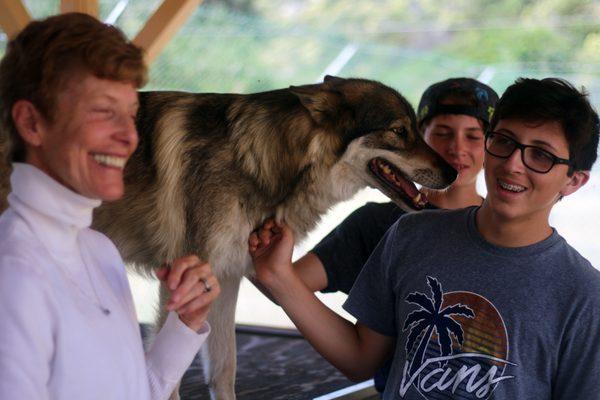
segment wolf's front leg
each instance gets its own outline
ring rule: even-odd
[[[216,400],[235,400],[236,352],[235,329],[235,312],[241,277],[229,277],[224,279],[220,279],[221,293],[218,299],[214,302],[208,317],[211,328],[211,333],[202,348],[202,358],[205,377],[210,389],[211,399]]]

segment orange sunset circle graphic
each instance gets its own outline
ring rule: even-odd
[[[500,313],[488,299],[475,293],[463,291],[443,293],[442,285],[436,278],[427,277],[430,293],[414,292],[407,296],[406,301],[417,306],[407,317],[404,323],[403,334],[407,335],[405,351],[407,355],[400,390],[401,399],[412,388],[417,390],[425,399],[459,398],[464,399],[488,399],[496,387],[515,377],[504,374],[508,365],[515,365],[508,360],[509,354],[507,331]]]

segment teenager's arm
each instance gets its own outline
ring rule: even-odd
[[[269,287],[274,296],[304,336],[320,354],[352,380],[361,380],[370,378],[390,354],[393,343],[393,338],[379,334],[359,323],[355,325],[340,316],[325,306],[290,268],[289,276],[269,282]]]
[[[313,292],[321,291],[327,287],[328,281],[324,266],[319,258],[314,253],[309,252],[295,262],[293,264],[293,268],[296,272],[298,276],[309,289]],[[275,298],[265,286],[261,282],[254,278],[249,278],[250,282],[266,296],[270,300],[275,304],[279,305],[278,301]]]
[[[392,203],[368,203],[353,212],[329,233],[309,252],[292,264],[301,280],[313,291],[340,292],[348,294],[367,260],[385,233],[396,220],[406,212]],[[255,280],[251,280],[253,284],[272,301],[277,303],[265,287]]]
[[[328,277],[321,259],[313,252],[309,252],[293,263],[293,267],[298,276],[311,291],[316,292],[325,289],[328,285]]]
[[[354,211],[330,232],[304,257],[294,263],[302,279],[311,289],[326,292],[342,292],[348,295],[368,259],[386,232],[401,215],[406,213],[393,203],[368,203]]]
[[[352,380],[360,380],[370,378],[390,354],[393,346],[393,338],[378,333],[359,323],[355,325],[341,317],[323,305],[308,287],[304,283],[292,266],[291,253],[293,246],[293,235],[287,227],[276,226],[271,220],[256,234],[250,237],[250,248],[259,281],[265,286],[290,317],[301,332],[319,353]]]

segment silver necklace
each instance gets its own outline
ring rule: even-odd
[[[82,262],[91,288],[94,293],[95,299],[90,296],[87,292],[83,290],[80,286],[67,270],[68,269],[62,267],[61,263],[50,250],[44,240],[37,234],[37,230],[30,226],[30,228],[35,234],[47,253],[50,259],[54,260],[56,266],[71,285],[77,289],[82,295],[95,304],[105,316],[109,316],[111,314],[111,310],[103,305],[98,294],[90,274],[88,266],[84,259],[84,256],[78,245],[77,249],[79,252],[81,262]],[[78,234],[77,241],[82,240]]]
[[[103,305],[101,301],[91,277],[89,270],[82,256],[82,260],[86,274],[89,284],[92,289],[95,298],[92,298],[88,292],[82,289],[76,281],[65,269],[60,266],[59,267],[71,285],[77,289],[81,294],[97,306],[103,314],[107,316],[111,315],[111,310]]]
[[[63,275],[71,285],[77,289],[80,293],[94,304],[105,316],[109,316],[111,314],[111,310],[103,305],[98,294],[95,286],[91,277],[88,266],[84,259],[84,256],[79,248],[78,249],[80,256],[81,261],[85,270],[89,285],[94,293],[95,298],[92,298],[89,293],[81,288],[80,286],[67,270],[63,268],[50,251],[44,243],[44,246],[52,259],[54,259],[57,265],[58,269],[60,269]]]
[[[80,257],[84,267],[86,274],[88,278],[88,281],[94,293],[96,301],[95,303],[100,309],[104,315],[109,316],[111,313],[110,309],[104,306],[100,300],[100,298],[98,294],[90,273],[89,268],[82,250],[78,248],[80,255]],[[81,236],[77,235],[79,240],[83,240]],[[78,287],[81,292],[82,289]]]
[[[84,259],[83,254],[82,255],[80,251],[80,254],[89,283],[94,293],[96,301],[95,302],[96,306],[100,308],[100,309],[104,315],[109,316],[111,313],[110,309],[104,306],[101,301],[94,284],[87,264]],[[83,290],[77,285],[76,286],[83,294]]]

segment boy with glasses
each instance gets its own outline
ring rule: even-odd
[[[600,367],[600,274],[550,226],[548,220],[551,209],[560,198],[572,194],[585,184],[597,155],[600,120],[585,96],[566,82],[558,79],[519,79],[498,101],[486,140],[485,176],[488,194],[482,206],[450,211],[426,211],[404,216],[389,230],[365,266],[344,306],[358,321],[354,325],[324,307],[293,271],[290,260],[293,238],[287,228],[270,223],[250,238],[250,247],[259,279],[270,291],[317,350],[351,379],[368,378],[378,366],[393,354],[392,370],[384,394],[384,399],[597,399]]]

